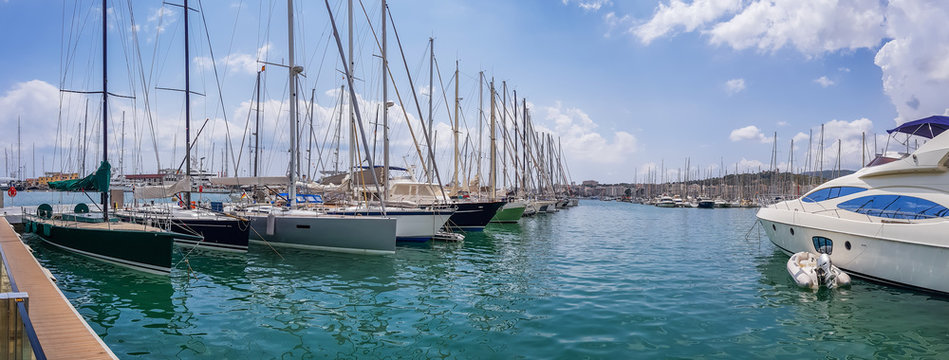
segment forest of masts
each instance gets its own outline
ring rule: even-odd
[[[795,141],[790,139],[787,162],[781,164],[776,132],[773,137],[770,162],[766,169],[761,166],[740,168],[739,163],[735,163],[732,171],[722,161],[717,168],[709,167],[701,169],[692,165],[691,158],[686,158],[682,167],[667,169],[663,160],[658,168],[652,167],[642,174],[635,172],[632,187],[631,197],[642,198],[654,198],[661,195],[676,195],[694,198],[719,198],[732,201],[750,200],[755,201],[796,198],[828,180],[854,172],[842,168],[842,140],[838,139],[825,149],[824,142],[824,124],[815,140],[813,130],[809,137],[805,158],[801,160],[794,158]],[[889,142],[882,149],[878,147],[875,135],[871,135],[872,143],[868,143],[866,133],[862,133],[861,144],[860,164],[866,164],[877,156],[881,156]],[[906,153],[919,146],[918,142],[906,142],[900,143]],[[825,151],[833,151],[829,158],[825,161]]]

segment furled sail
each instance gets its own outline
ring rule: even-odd
[[[177,193],[191,190],[191,184],[190,177],[186,177],[170,185],[143,186],[134,188],[134,198],[139,199],[146,199],[165,198],[170,197]]]

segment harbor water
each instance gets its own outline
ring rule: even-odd
[[[55,275],[64,294],[118,357],[152,359],[179,358],[247,359],[280,358],[621,358],[711,357],[715,358],[940,357],[949,352],[948,299],[856,279],[850,289],[812,291],[797,289],[784,268],[788,258],[754,228],[755,209],[669,209],[615,202],[583,201],[577,208],[520,220],[519,224],[489,226],[483,233],[470,233],[463,243],[401,244],[393,256],[366,256],[282,249],[253,244],[247,254],[226,254],[177,248],[171,277],[147,275],[87,259],[49,247],[32,235],[24,236],[41,263]]]

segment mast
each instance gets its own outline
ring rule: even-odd
[[[522,99],[523,104],[522,108],[523,110],[523,118],[522,116],[523,127],[521,137],[521,145],[523,149],[523,155],[521,179],[521,188],[524,193],[526,199],[527,189],[526,184],[527,186],[528,152],[529,151],[527,134],[528,132],[528,110],[526,104],[526,99]]]
[[[293,0],[288,0],[288,44],[289,50],[288,54],[289,78],[290,106],[289,104],[290,136],[290,162],[289,166],[290,174],[290,185],[288,191],[289,205],[292,209],[296,204],[296,185],[297,175],[296,170],[297,150],[297,125],[296,120],[297,100],[297,90],[295,77],[298,70],[294,64],[294,43],[293,30],[294,26],[293,19]],[[300,67],[298,72],[302,72],[302,67]]]
[[[102,83],[102,105],[103,123],[102,130],[103,138],[102,142],[103,148],[103,162],[108,162],[108,108],[107,63],[107,0],[103,0],[102,11],[102,39],[103,43],[102,52],[103,56]],[[108,225],[109,213],[109,192],[104,190],[101,194],[101,200],[103,212],[103,219]]]
[[[490,166],[489,170],[490,198],[491,202],[495,201],[496,193],[496,148],[495,129],[496,125],[495,106],[495,94],[494,80],[492,79],[490,86],[490,134],[489,132],[490,140]]]
[[[456,59],[455,84],[454,120],[453,129],[454,151],[454,167],[452,185],[455,189],[456,193],[459,185],[458,181],[459,163],[459,68],[459,61]]]
[[[515,188],[514,195],[516,198],[520,183],[519,172],[518,140],[519,138],[518,125],[517,121],[518,113],[516,90],[513,90],[513,104],[514,108],[513,113],[513,121],[512,121],[514,133],[512,138],[513,152],[513,171],[514,179],[513,184]]]
[[[383,180],[384,184],[382,197],[383,201],[387,201],[389,197],[388,187],[389,171],[389,148],[388,125],[388,120],[387,111],[389,106],[388,101],[388,92],[387,85],[388,81],[387,74],[388,70],[387,57],[386,22],[387,5],[385,0],[381,0],[381,4],[382,10],[381,14],[382,28],[382,47],[381,51],[382,59],[382,76],[383,130]]]
[[[125,150],[125,111],[122,112],[121,136],[121,149],[119,165],[120,172],[123,176],[125,174],[124,170]]]
[[[80,145],[81,151],[80,174],[85,174],[86,170],[85,168],[86,162],[86,158],[85,156],[88,151],[87,145],[88,115],[88,99],[86,99],[85,106],[85,110],[82,139],[82,143]]]
[[[507,90],[506,81],[502,81],[502,113],[501,117],[502,147],[503,150],[502,155],[502,189],[507,193],[507,165],[506,161],[508,156],[508,151],[507,140],[508,136],[507,131],[507,111],[506,107],[507,99]]]
[[[23,180],[22,172],[23,174],[23,169],[21,161],[21,135],[20,118],[18,115],[17,130],[17,180]]]
[[[312,156],[313,138],[314,134],[313,129],[314,111],[315,89],[314,87],[311,91],[311,95],[309,111],[309,134],[308,139],[307,162],[307,180],[312,182],[312,175],[311,171],[313,167],[312,164]]]
[[[185,173],[188,184],[188,189],[185,193],[185,205],[189,210],[191,207],[191,155],[190,118],[190,70],[189,35],[189,11],[188,0],[184,0],[184,32],[185,82],[185,151],[186,162]]]
[[[482,134],[483,126],[483,120],[484,116],[483,111],[483,93],[484,75],[482,70],[479,74],[479,107],[478,130],[477,168],[478,188],[478,192],[480,195],[482,186],[481,181],[482,170],[481,167],[483,154],[482,150],[483,138]]]
[[[357,146],[355,134],[356,128],[354,113],[354,99],[350,99],[348,110],[349,128],[348,137],[350,141],[348,150],[349,166],[348,171],[350,175],[350,181],[355,183],[356,150]],[[354,73],[354,47],[353,43],[354,39],[353,28],[353,0],[348,0],[348,47],[349,61],[344,63],[347,69],[350,74]]]
[[[257,84],[256,94],[257,96],[256,100],[257,104],[256,110],[256,120],[254,136],[255,138],[255,145],[253,174],[254,178],[258,176],[259,164],[259,159],[260,137],[259,130],[260,132],[260,115],[261,111],[260,104],[261,73],[265,70],[265,66],[261,66],[261,70],[257,71],[257,76],[256,80]]]
[[[433,131],[433,100],[434,96],[433,79],[434,48],[434,39],[429,37],[430,45],[429,87],[428,118],[428,130],[427,134],[429,137],[428,142],[429,146],[432,146],[432,140],[431,135]],[[432,183],[432,171],[434,159],[434,148],[429,152],[428,167],[427,171],[428,177],[428,183]]]

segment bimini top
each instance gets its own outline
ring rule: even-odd
[[[949,117],[936,115],[905,123],[893,129],[887,130],[887,133],[899,132],[924,137],[931,139],[949,129]]]

